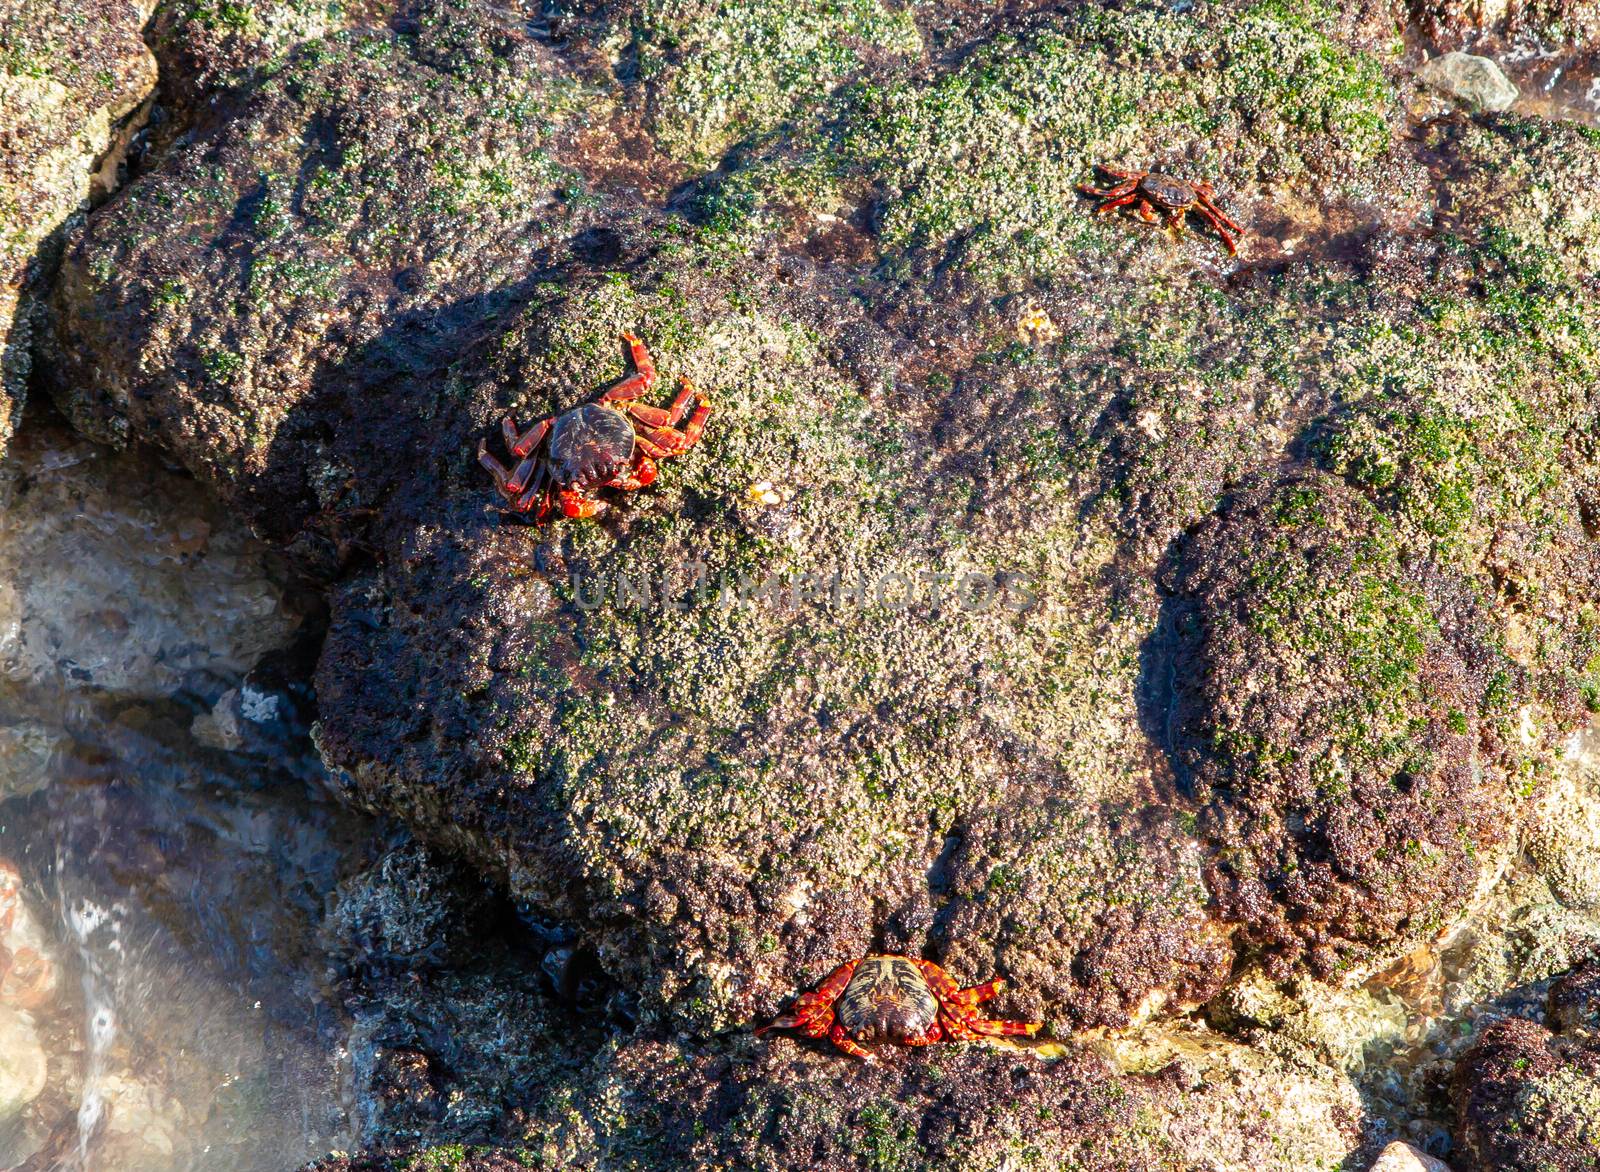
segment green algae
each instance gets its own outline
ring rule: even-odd
[[[795,116],[806,117],[833,88],[860,69],[867,53],[910,59],[921,52],[921,39],[909,12],[885,7],[876,0],[648,0],[639,12],[635,29],[639,75],[651,91],[651,117],[657,143],[673,157],[700,163],[712,162],[736,141],[769,134]]]

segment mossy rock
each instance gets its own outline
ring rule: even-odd
[[[342,378],[368,387],[389,373],[446,366],[437,337],[441,319],[464,327],[493,317],[527,278],[529,253],[572,225],[572,177],[547,152],[551,131],[570,111],[571,84],[525,33],[505,28],[480,6],[442,0],[421,5],[401,32],[385,27],[343,31],[302,46],[219,107],[212,119],[108,205],[70,249],[55,298],[52,374],[59,401],[81,431],[116,444],[135,434],[167,446],[187,467],[238,494],[257,494],[257,510],[278,533],[291,532],[319,507],[317,492],[351,474],[314,451],[328,445],[325,420],[304,433],[279,432],[291,415],[309,425],[319,390]],[[303,458],[291,467],[281,450],[304,444]],[[90,370],[84,358],[118,356]]]
[[[206,106],[220,100],[223,94],[280,65],[284,56],[299,43],[320,38],[337,30],[392,13],[400,5],[353,3],[343,0],[159,0],[151,22],[150,41],[161,64],[165,85],[164,98],[181,120],[189,122],[206,117]]]
[[[5,0],[0,5],[0,453],[19,416],[30,370],[39,298],[55,268],[64,225],[112,187],[123,154],[141,119],[140,111],[156,83],[155,63],[140,37],[145,14],[134,0]]]
[[[1514,1019],[1493,1024],[1457,1065],[1453,1086],[1458,1162],[1468,1172],[1591,1172],[1600,1166],[1600,1152],[1595,1143],[1596,1120],[1600,1120],[1600,1040],[1559,1036],[1530,1021]]]
[[[1095,179],[1094,166],[1151,167],[1218,181],[1226,204],[1240,192],[1294,186],[1304,202],[1362,198],[1393,182],[1406,164],[1389,157],[1401,113],[1388,72],[1397,58],[1395,43],[1361,47],[1343,43],[1333,10],[1268,2],[1249,4],[1209,4],[1178,13],[1168,6],[1084,7],[981,42],[944,71],[882,70],[836,98],[823,116],[764,151],[759,144],[709,181],[707,220],[734,235],[766,205],[790,203],[837,220],[844,187],[870,190],[879,247],[891,275],[924,277],[948,269],[973,273],[984,286],[1014,287],[1031,277],[1048,278],[1073,268],[1072,258],[1114,250],[1127,224],[1096,222],[1077,186]]]
[[[1514,696],[1515,667],[1483,639],[1477,602],[1463,584],[1428,569],[1404,547],[1391,521],[1366,499],[1331,477],[1316,474],[1266,482],[1241,492],[1182,549],[1167,620],[1173,651],[1157,648],[1158,713],[1164,710],[1181,787],[1201,804],[1200,831],[1213,848],[1207,876],[1225,917],[1240,922],[1244,937],[1280,971],[1303,957],[1323,976],[1342,975],[1371,952],[1429,939],[1467,909],[1481,861],[1502,833],[1500,812],[1513,795],[1494,735],[1495,719]]]
[[[869,59],[914,60],[921,55],[921,39],[910,11],[875,0],[800,0],[796,4],[764,0],[648,0],[638,9],[633,28],[639,78],[646,88],[650,127],[658,145],[672,156],[694,163],[713,164],[734,142],[769,135],[796,117],[806,119],[843,82],[863,72]]]
[[[1078,919],[1058,926],[1029,969],[1058,968],[1028,1003],[1076,1022],[1115,1022],[1176,976],[1155,940],[1200,930],[1205,891],[1170,874],[1183,828],[1153,812],[1135,829],[1148,762],[1136,739],[1104,736],[1105,705],[1118,704],[1133,727],[1137,624],[1083,615],[1093,584],[1055,571],[1079,539],[1069,526],[1023,540],[946,528],[904,471],[912,437],[898,414],[880,409],[882,359],[869,328],[847,353],[820,350],[819,338],[849,334],[849,319],[819,317],[810,289],[774,297],[753,269],[711,269],[697,243],[667,243],[632,264],[626,277],[572,270],[452,373],[455,414],[381,526],[388,570],[341,587],[319,680],[325,753],[367,801],[402,810],[494,863],[519,895],[583,925],[611,976],[640,995],[645,1008],[712,1031],[763,1014],[845,958],[871,949],[877,920],[899,917],[907,950],[927,945],[928,878],[955,827],[978,849],[1030,849],[1045,858],[1086,818],[1098,843],[1086,857],[1129,868],[1115,896],[1063,874],[1051,899],[1073,898]],[[644,492],[616,500],[598,524],[495,525],[485,476],[469,461],[474,444],[507,409],[528,420],[581,400],[621,371],[615,334],[626,325],[653,342],[664,381],[688,372],[716,405],[704,441]],[[1066,821],[1017,830],[962,817],[1025,783],[1055,785]],[[1074,962],[1122,935],[1138,961],[1124,965],[1116,992],[1075,1001]],[[958,952],[960,975],[976,980],[994,973],[997,922],[970,925]],[[1227,968],[1216,946],[1196,945],[1194,989]],[[1102,917],[1130,899],[1148,910],[1135,925]],[[1121,656],[1100,660],[1104,639],[1121,643]],[[749,490],[776,485],[767,502]]]

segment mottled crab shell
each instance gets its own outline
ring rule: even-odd
[[[1196,190],[1193,184],[1159,172],[1149,172],[1139,182],[1139,192],[1153,203],[1168,210],[1176,210],[1187,207],[1196,201]]]
[[[939,1005],[921,970],[907,958],[894,956],[870,956],[859,962],[849,982],[834,1006],[836,1018],[853,1037],[862,1042],[883,1041],[898,1042],[924,1033],[937,1017]]]
[[[631,421],[620,412],[598,404],[587,404],[562,413],[554,421],[548,442],[548,462],[553,479],[559,484],[579,490],[607,483],[629,467],[634,450],[635,434]]]

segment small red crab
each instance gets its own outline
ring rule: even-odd
[[[775,1028],[794,1028],[811,1037],[828,1036],[835,1045],[855,1057],[870,1061],[872,1056],[858,1042],[891,1042],[911,1046],[923,1046],[945,1039],[960,1041],[986,1036],[1034,1035],[1043,1023],[979,1018],[976,1006],[1002,992],[1006,982],[1000,977],[964,990],[937,965],[927,960],[897,955],[873,955],[838,966],[814,992],[801,993],[790,1012],[755,1031],[759,1034]]]
[[[518,463],[509,470],[487,451],[487,442],[480,440],[478,457],[515,513],[532,511],[542,521],[558,506],[567,517],[594,517],[607,507],[591,495],[597,488],[640,489],[657,478],[656,461],[686,453],[699,439],[711,410],[709,400],[684,376],[677,396],[667,410],[633,401],[651,390],[658,376],[646,346],[632,333],[621,334],[635,370],[593,401],[536,422],[523,433],[510,414],[502,420],[502,431],[509,453]],[[681,432],[677,427],[693,399],[697,405]],[[548,439],[542,455],[536,450]]]
[[[1078,191],[1105,200],[1096,210],[1103,213],[1132,203],[1139,217],[1149,223],[1159,223],[1157,212],[1163,213],[1167,228],[1177,228],[1187,213],[1194,212],[1211,225],[1221,236],[1231,256],[1236,254],[1236,241],[1229,233],[1229,228],[1243,236],[1244,230],[1214,203],[1214,188],[1208,182],[1184,180],[1155,171],[1121,171],[1099,164],[1096,169],[1118,181],[1112,187],[1102,190],[1087,184],[1080,184]]]

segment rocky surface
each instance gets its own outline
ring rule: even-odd
[[[207,483],[329,591],[330,623],[317,674],[319,748],[349,800],[405,819],[422,841],[503,887],[538,931],[471,965],[441,929],[479,914],[431,856],[397,855],[337,902],[357,1013],[366,1135],[398,1144],[525,1144],[564,1160],[908,1166],[970,1150],[975,1167],[1022,1156],[1100,1166],[1260,1166],[1284,1058],[1229,1037],[1298,1019],[1216,1000],[1255,975],[1352,990],[1474,924],[1528,832],[1550,923],[1588,880],[1562,803],[1588,783],[1566,769],[1572,734],[1599,701],[1600,479],[1593,390],[1600,373],[1600,133],[1515,112],[1411,121],[1420,82],[1387,8],[1241,3],[1070,8],[621,2],[533,16],[452,0],[402,5],[219,18],[173,8],[155,26],[183,126],[71,241],[53,297],[48,369],[58,402],[87,435],[152,444]],[[1055,1035],[1129,1027],[1210,1004],[1192,1075],[1144,1057],[939,1050],[863,1072],[820,1050],[741,1034],[844,959],[876,948],[930,955],[963,980],[1008,977],[998,1014],[1044,1018]],[[499,516],[474,451],[508,410],[524,421],[573,405],[622,374],[621,329],[646,338],[667,384],[690,374],[715,403],[704,442],[595,521],[532,526]],[[1093,209],[1077,190],[1103,162],[1207,178],[1248,232],[1237,260],[1197,221],[1182,235]],[[1295,1158],[1333,1164],[1381,1139],[1352,1080],[1365,1042],[1322,1047]],[[546,987],[595,1004],[536,1009]],[[446,1037],[497,1039],[455,1055]],[[402,917],[393,890],[424,896]]]
[[[155,63],[139,34],[148,12],[134,0],[7,0],[0,4],[0,452],[4,447],[19,415],[30,366],[37,300],[55,267],[62,225],[116,185],[119,162],[139,124],[138,111],[156,84]]]
[[[1508,1020],[1491,1027],[1458,1066],[1455,1087],[1460,1165],[1469,1172],[1500,1170],[1508,1172],[1589,1172],[1600,1165],[1600,1044],[1591,1036],[1560,1036],[1526,1020]]]

